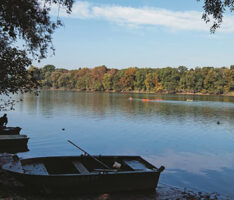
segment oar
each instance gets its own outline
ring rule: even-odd
[[[80,147],[75,144],[71,141],[69,140],[67,140],[67,141],[80,150],[92,158],[96,161],[103,166],[108,169],[110,169],[108,166],[101,161],[91,155],[84,150]]]

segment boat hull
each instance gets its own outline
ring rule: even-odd
[[[51,193],[78,193],[82,194],[89,193],[97,193],[112,192],[135,191],[152,191],[156,189],[158,183],[159,177],[159,173],[137,174],[104,174],[76,176],[65,176],[61,177],[57,176],[47,176],[49,177],[41,176],[23,175],[13,173],[14,176],[20,181],[32,189],[39,189],[47,191]]]
[[[1,129],[0,130],[0,135],[19,135],[21,130],[21,128],[19,127],[6,127]]]
[[[37,190],[41,189],[51,193],[102,193],[109,192],[132,191],[144,191],[155,190],[157,186],[159,179],[161,171],[159,169],[155,168],[151,170],[121,171],[102,171],[96,172],[92,171],[91,173],[83,174],[80,173],[76,174],[46,174],[48,175],[32,174],[33,173],[28,174],[21,172],[17,172],[17,170],[13,170],[8,166],[3,166],[3,169],[7,170],[10,173],[26,186]],[[120,156],[117,157],[120,159]],[[126,157],[129,159],[130,157]],[[39,163],[40,161],[36,162]]]
[[[23,135],[0,135],[0,152],[8,152],[12,153],[17,152],[23,152],[28,150],[27,145],[29,138],[27,136]]]

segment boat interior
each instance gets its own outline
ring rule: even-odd
[[[24,139],[28,138],[27,135],[0,135],[0,140],[10,140],[13,139],[11,140],[18,139]]]
[[[82,156],[80,157],[53,157],[47,158],[27,159],[21,160],[21,163],[23,171],[28,174],[47,175],[57,175],[62,174],[60,175],[71,174],[81,174],[83,175],[93,173],[118,172],[122,172],[127,171],[125,172],[138,171],[150,171],[155,168],[155,167],[140,157],[136,156],[122,157],[104,156],[100,157],[99,156],[95,157],[98,161],[89,156]]]

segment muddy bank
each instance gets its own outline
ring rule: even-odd
[[[36,191],[29,190],[16,180],[10,175],[2,170],[1,171],[1,166],[4,164],[12,161],[12,154],[0,154],[0,200],[29,200],[33,199],[38,200],[45,200],[43,199],[50,200],[61,199],[61,200],[65,199],[72,200],[201,200],[227,200],[232,198],[227,197],[223,197],[215,193],[207,194],[209,193],[204,193],[196,192],[185,189],[184,190],[164,184],[160,184],[157,188],[157,192],[153,193],[138,193],[136,192],[132,193],[104,194],[96,195],[98,194],[86,195],[72,195],[66,194],[62,196],[60,195],[58,196],[47,193],[44,191],[40,191],[34,190]]]

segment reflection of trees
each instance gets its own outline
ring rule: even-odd
[[[148,94],[134,94],[110,93],[94,92],[96,93],[65,91],[42,91],[38,98],[27,94],[24,99],[26,103],[26,109],[32,112],[38,108],[42,115],[53,115],[53,113],[61,113],[61,115],[65,112],[69,112],[72,114],[89,115],[112,116],[118,113],[128,116],[133,114],[135,118],[137,118],[146,120],[148,118],[157,120],[156,119],[162,118],[167,121],[174,120],[182,121],[187,119],[203,121],[205,122],[218,119],[231,123],[234,116],[234,105],[230,103],[223,106],[222,102],[234,102],[234,97],[223,97],[201,96],[174,96],[170,95],[156,96]],[[161,98],[165,100],[161,102],[141,102],[143,98],[155,99],[156,98]],[[193,98],[195,102],[186,102],[186,98]],[[135,99],[132,101],[127,100],[131,96]],[[218,101],[220,102],[213,102]]]
[[[20,98],[24,100],[22,101],[24,102],[20,103],[19,107],[21,111],[26,110],[30,112],[31,113],[36,113],[39,105],[38,106],[39,101],[38,103],[38,97],[32,94],[28,94],[28,93],[26,94],[22,95],[24,94],[19,95],[21,96]]]

